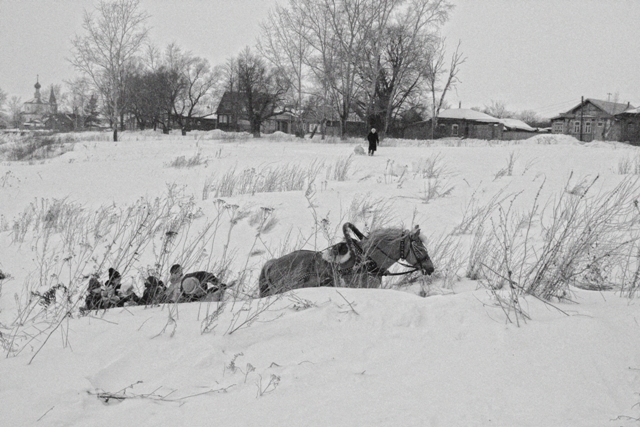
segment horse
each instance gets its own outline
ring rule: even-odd
[[[260,297],[266,296],[304,287],[333,286],[364,288],[380,288],[382,277],[387,275],[404,274],[419,270],[426,275],[433,274],[434,267],[420,234],[418,225],[412,231],[394,228],[386,228],[373,231],[369,236],[364,236],[352,223],[345,223],[343,227],[344,241],[332,246],[321,252],[302,250],[296,251],[279,258],[267,261],[260,273],[259,281]],[[413,269],[402,273],[390,273],[387,269],[400,260],[407,261],[402,265]]]
[[[350,282],[351,287],[361,287],[376,288],[381,286],[381,280],[383,276],[406,274],[419,270],[423,275],[431,275],[435,270],[421,235],[418,224],[411,230],[406,230],[399,228],[383,228],[372,231],[368,236],[364,236],[352,223],[344,223],[343,232],[349,250],[355,254],[355,258],[359,260],[359,264],[352,268],[351,273],[355,276]],[[391,273],[387,270],[396,263],[411,269],[400,273]]]
[[[260,272],[259,281],[259,296],[263,297],[277,294],[294,289],[310,287],[331,286],[338,284],[341,271],[349,269],[356,263],[345,241],[319,252],[308,250],[298,250],[278,258],[267,261]]]

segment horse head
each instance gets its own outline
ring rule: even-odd
[[[415,268],[418,268],[424,275],[431,275],[434,271],[434,267],[420,233],[420,229],[417,224],[415,228],[408,233],[406,238],[407,242],[405,246],[406,248],[404,252],[404,259]]]

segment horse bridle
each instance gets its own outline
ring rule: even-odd
[[[429,258],[428,253],[423,257],[418,257],[415,247],[416,243],[410,232],[403,230],[399,243],[399,248],[400,258],[396,260],[383,250],[376,246],[374,249],[382,253],[384,256],[411,270],[396,273],[392,273],[385,269],[380,268],[376,262],[370,256],[365,254],[359,244],[350,237],[349,232],[352,231],[361,242],[365,237],[352,223],[344,223],[343,230],[348,245],[353,251],[357,257],[364,260],[358,270],[364,269],[367,273],[378,276],[389,276],[406,275],[421,270],[423,262]],[[403,263],[399,261],[401,259],[406,261],[405,250],[408,242],[408,252],[414,255],[418,266]]]
[[[423,257],[419,257],[416,250],[416,239],[413,238],[411,233],[403,230],[401,239],[400,244],[400,259],[407,261],[407,257],[405,255],[405,240],[408,236],[408,243],[409,251],[414,257],[418,266],[407,264],[397,261],[401,265],[407,268],[411,268],[412,270],[404,272],[389,275],[393,275],[408,274],[422,269],[422,263],[430,258],[428,254],[425,250],[425,254]],[[387,253],[384,255],[388,257]]]

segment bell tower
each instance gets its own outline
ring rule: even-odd
[[[34,84],[35,90],[34,97],[36,102],[39,103],[41,103],[41,97],[40,90],[41,86],[39,83],[39,75],[37,75],[37,81],[35,85]]]
[[[52,86],[49,99],[50,114],[57,114],[57,103],[53,88]]]

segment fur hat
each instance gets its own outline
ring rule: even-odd
[[[164,283],[160,280],[154,276],[148,276],[144,284],[145,287],[153,287],[164,286]]]
[[[171,266],[170,270],[170,274],[174,274],[180,270],[182,268],[180,264],[175,264]]]
[[[108,272],[109,280],[110,281],[112,281],[116,279],[121,278],[121,276],[119,272],[113,268],[109,268]]]

